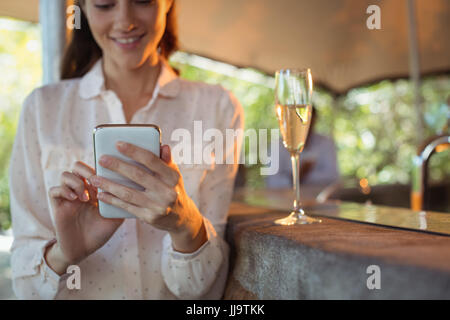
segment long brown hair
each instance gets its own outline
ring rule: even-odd
[[[80,29],[74,28],[71,35],[71,40],[65,50],[61,66],[61,79],[69,79],[81,77],[88,72],[98,59],[102,57],[102,53],[101,49],[96,42],[92,34],[86,16],[81,9]],[[173,0],[173,4],[167,14],[165,31],[159,45],[160,50],[160,54],[168,60],[171,54],[178,50],[178,32],[176,6],[176,0]],[[80,4],[81,0],[76,0],[74,4],[81,8]]]

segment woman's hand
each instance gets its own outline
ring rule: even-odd
[[[168,231],[171,236],[174,249],[183,252],[192,252],[198,249],[207,239],[202,216],[194,203],[186,193],[184,187],[182,177],[176,164],[172,161],[169,146],[165,145],[161,149],[161,159],[149,151],[132,144],[119,142],[116,146],[119,151],[127,157],[132,159],[149,169],[151,172],[112,156],[102,156],[99,162],[102,166],[116,172],[142,186],[145,190],[141,191],[119,184],[98,176],[92,176],[87,179],[92,185],[105,191],[98,194],[98,199],[127,211],[142,220],[160,229]]]
[[[46,251],[46,259],[51,268],[59,274],[65,273],[67,266],[71,264],[76,264],[101,247],[107,242],[124,220],[122,219],[108,219],[101,216],[98,209],[97,194],[96,189],[89,184],[87,179],[96,174],[95,170],[83,162],[78,161],[75,164],[72,172],[64,171],[61,176],[61,185],[50,189],[49,194],[53,210],[55,214],[56,234],[57,242],[50,248]]]

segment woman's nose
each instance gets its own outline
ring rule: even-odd
[[[131,23],[128,27],[120,28],[123,30],[128,32],[134,29],[135,27],[135,25]]]
[[[128,32],[136,28],[136,27],[133,10],[130,6],[129,1],[123,1],[119,6],[116,18],[116,24],[118,29],[122,31]]]

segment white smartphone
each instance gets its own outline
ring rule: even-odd
[[[161,136],[161,130],[157,125],[149,124],[104,124],[95,127],[93,134],[94,143],[94,151],[96,175],[100,176],[120,184],[143,191],[143,187],[118,173],[101,166],[98,162],[102,155],[110,155],[130,163],[138,166],[151,173],[151,170],[134,160],[125,156],[116,149],[116,141],[122,141],[130,143],[152,152],[160,158]],[[136,218],[134,215],[122,209],[99,200],[99,211],[102,216],[106,218]],[[99,188],[99,192],[104,191]]]

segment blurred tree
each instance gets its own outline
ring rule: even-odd
[[[381,184],[409,184],[413,157],[416,153],[417,147],[414,143],[416,131],[414,117],[411,107],[413,100],[413,87],[408,80],[402,79],[394,81],[386,81],[360,88],[355,88],[337,99],[337,112],[335,132],[335,138],[338,149],[339,167],[344,178],[348,180],[367,178],[370,185]],[[424,116],[427,121],[426,135],[423,139],[441,133],[449,118],[450,110],[448,103],[450,96],[450,76],[445,76],[424,78],[422,86]],[[430,173],[431,181],[447,181],[450,177],[450,161],[448,161],[448,153],[444,152],[433,157],[430,163]]]
[[[0,69],[2,72],[0,79],[0,150],[3,150],[0,154],[0,229],[8,229],[10,224],[8,173],[9,163],[12,146],[15,136],[18,119],[23,101],[30,92],[36,87],[40,85],[42,72],[41,67],[41,46],[39,26],[35,24],[7,18],[0,18]]]
[[[336,98],[321,88],[315,88],[313,102],[318,111],[319,119],[316,125],[317,132],[334,138],[336,142],[340,172],[345,185],[355,186],[361,179],[366,178],[370,185],[381,184],[409,184],[412,160],[417,148],[414,144],[415,128],[414,113],[410,111],[413,100],[413,88],[409,80],[402,79],[395,81],[384,81],[363,87],[353,89]],[[190,55],[185,54],[173,60],[172,65],[179,69],[183,78],[217,84],[218,83],[234,93],[244,107],[246,119],[246,128],[278,128],[274,110],[273,87],[240,80],[230,72],[219,73],[191,64]],[[427,124],[426,132],[427,137],[441,132],[450,117],[449,101],[450,97],[450,76],[440,76],[423,79],[422,89],[425,117]],[[448,154],[444,153],[434,156],[430,163],[431,181],[442,181],[450,177],[450,164]],[[264,187],[264,182],[259,173],[260,165],[248,166],[247,185],[255,188]],[[271,79],[255,70],[247,70]],[[248,146],[244,146],[244,153],[249,154]],[[218,71],[224,71],[219,66]]]

